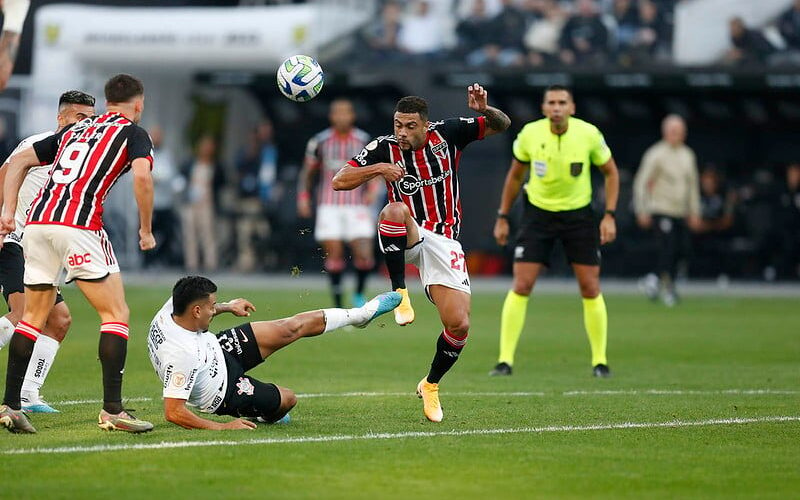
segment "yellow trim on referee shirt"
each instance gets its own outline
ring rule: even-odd
[[[594,125],[571,116],[566,133],[560,135],[554,134],[550,129],[550,121],[546,118],[525,124],[513,144],[513,156],[521,162],[530,164],[530,178],[525,187],[529,202],[543,210],[554,211],[575,210],[591,203],[592,193],[590,169],[591,165],[603,165],[611,158],[612,154],[601,133]]]

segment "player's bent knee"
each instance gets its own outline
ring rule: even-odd
[[[295,394],[292,390],[286,388],[280,387],[279,388],[281,399],[280,407],[282,411],[287,412],[296,406],[297,402],[297,398]]]
[[[470,326],[469,318],[463,318],[453,321],[448,321],[445,327],[450,333],[458,337],[465,337],[468,333]]]
[[[409,214],[408,208],[403,203],[399,202],[394,202],[387,204],[381,212],[381,218],[387,220],[399,222],[405,221],[407,213]]]

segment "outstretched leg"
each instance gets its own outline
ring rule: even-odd
[[[270,321],[251,322],[251,326],[257,342],[262,358],[266,358],[278,350],[304,337],[312,337],[347,326],[364,327],[377,317],[394,309],[401,302],[401,295],[396,292],[387,292],[377,296],[361,307],[349,309],[333,308],[300,313],[288,318]]]

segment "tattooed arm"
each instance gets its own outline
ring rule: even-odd
[[[473,110],[485,116],[486,120],[486,130],[484,136],[488,136],[505,131],[510,126],[511,120],[504,112],[487,104],[488,98],[488,93],[482,86],[477,83],[468,87],[468,106]]]

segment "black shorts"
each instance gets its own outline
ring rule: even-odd
[[[5,243],[0,250],[0,287],[3,296],[7,304],[10,295],[14,293],[24,293],[24,259],[23,250],[20,245],[13,243]],[[58,304],[64,300],[59,291],[57,294],[55,303]]]
[[[251,418],[262,417],[267,419],[277,411],[281,402],[280,392],[274,384],[262,382],[245,374],[248,371],[263,362],[251,324],[247,323],[221,332],[216,336],[223,350],[228,377],[226,394],[221,405],[215,412],[216,414]]]
[[[600,265],[600,255],[599,227],[593,211],[589,205],[579,209],[559,212],[546,211],[526,202],[522,223],[520,228],[514,253],[514,261],[521,262],[541,263],[549,267],[551,254],[556,240],[561,241],[568,261],[572,264]]]

